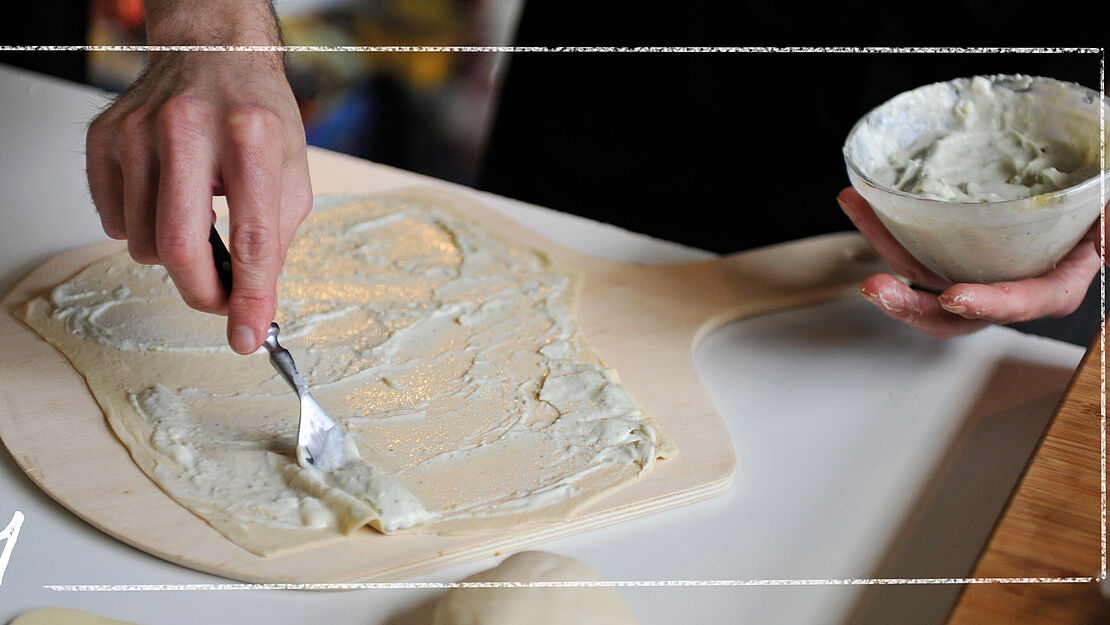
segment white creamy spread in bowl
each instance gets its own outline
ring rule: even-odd
[[[1099,180],[1107,176],[1100,138],[1100,99],[1105,111],[1108,106],[1096,91],[1071,83],[1019,74],[963,78],[927,85],[899,95],[868,113],[850,132],[843,151],[853,186],[867,199],[893,236],[929,269],[954,282],[989,282],[1036,277],[1051,269],[1075,245],[1099,215],[1102,205]]]

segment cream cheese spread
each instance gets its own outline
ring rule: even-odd
[[[922,264],[947,281],[981,283],[1018,280],[1044,275],[1070,252],[1098,218],[1106,198],[1100,198],[1100,188],[1110,172],[1102,167],[1110,154],[1100,132],[1101,120],[1110,110],[1110,103],[1098,92],[1075,83],[1024,75],[992,75],[957,79],[925,85],[898,95],[869,112],[851,129],[843,150],[852,185],[867,199],[888,231]]]
[[[26,308],[27,323],[60,347],[82,372],[136,461],[162,489],[236,542],[257,553],[271,553],[369,524],[383,531],[470,532],[565,518],[581,505],[642,475],[670,448],[651,419],[577,335],[573,313],[576,275],[537,251],[507,243],[445,206],[393,196],[320,198],[288,254],[278,293],[282,338],[321,405],[348,433],[347,463],[332,473],[299,466],[294,457],[298,401],[262,356],[235,356],[224,344],[223,319],[186,309],[162,268],[136,265],[123,254],[99,261]],[[114,370],[107,380],[90,370],[107,366]],[[126,400],[112,400],[113,384],[122,390]]]
[[[1086,148],[1076,137],[1063,135],[1026,114],[1029,95],[1023,84],[1012,82],[1001,84],[983,76],[975,76],[962,88],[954,102],[943,104],[950,107],[950,122],[932,132],[923,133],[911,144],[892,153],[870,173],[876,181],[901,191],[931,199],[965,202],[988,202],[1020,199],[1067,188],[1094,176],[1099,172],[1098,151]],[[921,90],[913,95],[920,97],[948,97],[950,93],[940,90]]]

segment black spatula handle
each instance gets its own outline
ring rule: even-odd
[[[231,256],[220,235],[213,224],[210,231],[209,240],[212,249],[214,262],[219,279],[224,288],[226,294],[230,295],[232,286]]]

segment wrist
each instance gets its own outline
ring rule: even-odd
[[[282,43],[278,23],[269,0],[240,0],[229,2],[225,0],[145,0],[147,44],[158,46],[276,46]]]

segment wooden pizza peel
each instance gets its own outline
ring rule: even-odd
[[[694,345],[710,331],[733,319],[817,303],[855,292],[861,279],[882,268],[863,238],[855,233],[832,234],[698,262],[664,265],[618,262],[586,255],[556,244],[519,222],[522,217],[489,208],[480,194],[353,158],[312,148],[310,160],[315,193],[401,193],[424,199],[443,200],[502,236],[541,250],[584,274],[576,317],[583,335],[678,447],[678,455],[658,464],[644,479],[596,502],[569,521],[472,536],[383,535],[365,528],[341,540],[278,556],[261,557],[240,548],[163,493],[138,468],[112,432],[82,378],[60,353],[12,316],[25,300],[64,280],[94,260],[125,248],[115,241],[65,251],[30,272],[0,302],[0,342],[6,349],[0,366],[0,437],[20,467],[52,498],[103,532],[153,555],[190,568],[248,582],[291,583],[395,580],[514,550],[698,501],[727,490],[737,463],[729,434],[698,374],[693,357]]]

